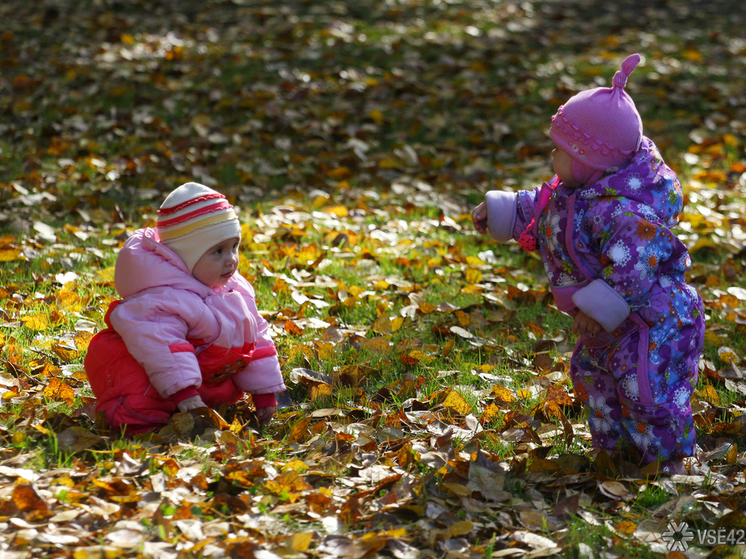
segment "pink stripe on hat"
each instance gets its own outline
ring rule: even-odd
[[[225,209],[231,209],[232,207],[229,202],[223,201],[212,205],[203,207],[183,215],[182,216],[167,220],[161,220],[159,211],[158,228],[166,228],[195,218],[201,215]]]

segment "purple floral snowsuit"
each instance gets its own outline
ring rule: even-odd
[[[536,190],[511,193],[494,191],[487,194],[488,220],[491,235],[498,240],[524,237],[527,229],[534,232],[558,309],[574,316],[579,309],[603,325],[605,332],[594,338],[583,334],[576,345],[571,364],[571,377],[577,397],[590,406],[590,427],[594,448],[612,449],[632,445],[638,449],[645,462],[674,460],[694,454],[695,437],[690,398],[697,381],[699,360],[704,338],[704,312],[697,290],[686,284],[684,275],[692,263],[684,245],[670,230],[683,207],[681,186],[674,172],[665,165],[654,143],[643,137],[642,146],[627,167],[592,184],[573,189],[566,186],[555,176],[550,184]],[[538,206],[540,214],[532,225]]]

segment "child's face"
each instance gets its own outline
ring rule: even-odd
[[[241,240],[237,237],[219,243],[207,250],[195,265],[192,271],[192,275],[201,282],[210,287],[222,287],[227,283],[236,271],[238,264],[238,248]]]
[[[552,151],[553,169],[554,171],[566,186],[574,188],[580,185],[577,180],[573,177],[572,170],[572,158],[567,152],[557,147]]]

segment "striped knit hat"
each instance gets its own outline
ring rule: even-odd
[[[212,247],[228,239],[241,237],[240,225],[232,206],[223,195],[208,187],[194,182],[189,182],[180,186],[170,193],[158,210],[157,229],[159,241],[177,254],[191,272],[199,259]]]

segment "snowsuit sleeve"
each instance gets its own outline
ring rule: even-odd
[[[233,379],[234,384],[240,389],[253,395],[266,394],[274,394],[285,390],[286,386],[283,381],[281,369],[275,345],[269,333],[269,324],[259,313],[256,305],[253,287],[242,277],[238,279],[240,283],[240,289],[243,294],[248,311],[253,317],[256,323],[256,336],[255,347],[252,360],[246,368],[238,372]]]
[[[530,191],[523,190],[518,192],[498,191],[489,191],[486,195],[488,229],[493,239],[500,242],[505,242],[511,239],[517,239],[532,220],[535,213],[538,189]]]
[[[113,327],[122,338],[129,352],[144,369],[150,381],[162,398],[167,399],[186,388],[197,388],[201,385],[202,377],[192,344],[187,341],[187,333],[192,325],[215,319],[211,316],[205,316],[205,308],[198,296],[184,291],[175,292],[167,288],[154,288],[146,295],[127,300],[117,306],[111,313],[110,320]]]
[[[600,258],[600,277],[574,294],[573,300],[579,309],[602,324],[607,331],[612,331],[624,321],[630,312],[640,307],[648,298],[652,288],[657,282],[661,266],[671,258],[676,249],[676,238],[666,226],[646,218],[638,203],[624,198],[609,198],[600,200],[588,213],[591,225],[590,237],[597,239]]]

